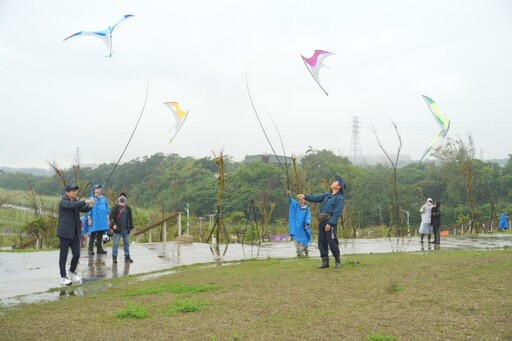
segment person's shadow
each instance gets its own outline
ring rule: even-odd
[[[113,263],[112,266],[112,277],[114,278],[122,276],[126,276],[129,275],[130,265],[130,263],[129,262],[125,262],[124,265],[118,265],[118,263]],[[119,268],[122,267],[123,267],[123,271],[121,275],[119,273]]]
[[[428,250],[428,251],[432,250],[432,245],[435,245],[431,243],[424,243],[426,244],[421,244],[421,251],[423,251]],[[425,248],[425,245],[427,245],[427,248]]]
[[[107,268],[105,260],[101,257],[94,257],[90,256],[88,260],[88,276],[86,276],[90,279],[97,278],[102,278],[106,277],[106,272]]]
[[[84,293],[82,288],[76,288],[78,289],[64,290],[65,289],[60,290],[59,295],[59,297],[70,296],[82,296]]]

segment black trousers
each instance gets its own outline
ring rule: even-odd
[[[60,273],[61,277],[66,277],[66,271],[65,267],[66,265],[69,248],[71,248],[72,254],[70,269],[71,272],[75,272],[79,260],[80,254],[80,239],[78,238],[73,239],[61,238],[59,236],[60,242],[60,250],[59,263]]]
[[[103,235],[104,233],[103,231],[100,231],[96,232],[91,232],[90,238],[89,241],[89,245],[88,247],[89,251],[93,251],[94,247],[94,242],[96,241],[97,250],[102,250]]]
[[[434,238],[435,241],[440,241],[440,226],[434,227],[436,226],[433,226],[433,230]]]
[[[321,258],[328,257],[328,250],[330,249],[332,254],[336,258],[340,258],[340,252],[338,243],[337,230],[337,226],[331,226],[331,231],[326,232],[325,227],[326,223],[320,223],[318,230],[318,246],[320,253]]]

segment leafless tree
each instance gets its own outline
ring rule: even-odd
[[[375,129],[372,124],[372,130],[375,135],[378,142],[379,146],[391,164],[393,169],[392,183],[393,195],[393,208],[392,210],[394,221],[397,225],[397,236],[400,236],[400,226],[403,226],[405,223],[405,218],[401,209],[399,192],[397,184],[397,173],[398,163],[402,146],[402,140],[397,126],[395,122],[391,120],[392,125],[393,124],[399,143],[395,160],[390,155],[384,148],[379,138]]]

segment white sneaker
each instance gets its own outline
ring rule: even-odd
[[[82,280],[80,276],[75,273],[71,272],[70,273],[71,280],[73,283],[82,284]]]
[[[60,284],[63,285],[71,285],[72,283],[72,282],[69,278],[65,277],[63,277],[62,279],[61,277]]]

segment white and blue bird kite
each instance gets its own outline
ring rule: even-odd
[[[86,36],[88,35],[96,37],[102,40],[105,44],[109,53],[104,57],[110,57],[113,55],[112,46],[112,36],[115,29],[122,23],[127,19],[135,15],[127,14],[122,17],[116,24],[111,27],[110,26],[106,29],[101,31],[81,31],[74,34],[64,39],[63,42],[71,38],[79,36]]]

